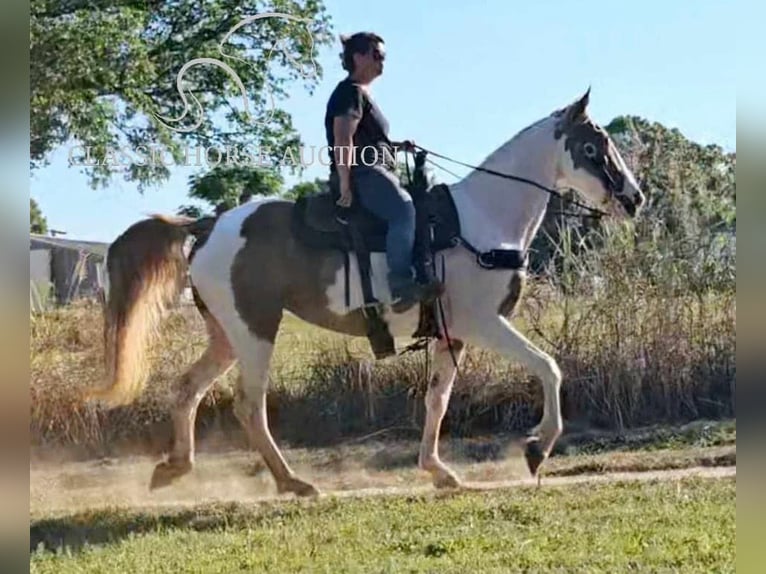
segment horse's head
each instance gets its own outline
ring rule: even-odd
[[[557,178],[559,186],[572,188],[585,196],[589,202],[603,207],[613,215],[620,217],[634,217],[646,199],[631,171],[626,165],[615,144],[604,129],[587,115],[590,89],[575,102],[558,113],[559,118],[556,125],[555,136],[558,141]]]

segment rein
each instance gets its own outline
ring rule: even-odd
[[[413,145],[413,147],[425,152],[429,155],[435,156],[468,168],[487,173],[502,178],[521,182],[535,187],[547,193],[552,196],[556,196],[563,201],[567,201],[573,205],[584,209],[592,213],[589,217],[593,217],[600,218],[609,215],[605,212],[574,200],[568,200],[558,191],[526,178],[493,170],[479,166],[474,166],[429,150],[418,145]]]

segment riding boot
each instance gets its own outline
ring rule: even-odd
[[[433,279],[426,283],[419,283],[410,278],[402,278],[395,275],[389,274],[388,278],[392,296],[392,310],[396,313],[401,313],[408,310],[418,303],[431,303],[444,293],[444,286],[440,281]]]
[[[416,219],[415,238],[413,248],[413,264],[415,271],[416,281],[422,284],[427,284],[435,279],[432,269],[432,255],[431,251],[432,233],[426,206],[419,202],[416,205]]]

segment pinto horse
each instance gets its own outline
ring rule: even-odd
[[[238,361],[240,369],[235,398],[235,414],[247,433],[250,445],[261,453],[280,491],[302,496],[319,494],[316,487],[293,472],[270,434],[266,410],[267,374],[279,326],[285,310],[312,324],[353,336],[365,336],[364,300],[359,281],[351,281],[348,294],[344,253],[299,240],[292,225],[294,202],[270,196],[241,205],[211,220],[155,216],[132,225],[110,247],[107,258],[108,282],[104,299],[106,360],[109,387],[90,391],[88,397],[113,406],[131,403],[144,388],[147,372],[146,350],[166,310],[176,301],[188,277],[209,337],[207,350],[180,376],[173,414],[174,432],[170,455],[155,467],[149,488],[162,487],[192,470],[194,458],[194,423],[199,402],[215,381]],[[511,173],[552,189],[573,189],[610,216],[623,220],[636,216],[645,200],[643,193],[607,132],[587,115],[590,88],[584,95],[519,132],[489,155],[479,167],[449,188],[459,219],[462,238],[477,251],[512,250],[526,253],[542,222],[550,195],[523,181],[505,179],[492,173]],[[468,344],[495,351],[508,359],[518,361],[541,380],[544,393],[543,415],[527,443],[527,463],[533,476],[549,455],[563,428],[560,401],[561,373],[555,360],[522,335],[507,319],[520,298],[526,269],[484,268],[473,252],[460,243],[441,252],[445,291],[441,298],[443,322],[451,337],[428,344],[434,367],[425,398],[426,413],[417,466],[430,474],[436,488],[461,486],[460,478],[439,458],[438,440],[454,379]],[[385,312],[384,319],[394,337],[411,335],[419,323],[418,307],[402,313]],[[385,253],[371,253],[371,274],[376,294],[385,307],[390,301]],[[190,236],[197,238],[190,255],[183,249]],[[358,271],[358,262],[351,253],[351,270]]]

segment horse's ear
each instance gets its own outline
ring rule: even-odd
[[[570,120],[576,120],[583,117],[585,115],[589,101],[589,97],[591,88],[589,86],[586,92],[570,107],[569,114]]]
[[[342,45],[345,45],[348,40],[349,40],[350,36],[347,34],[339,34],[339,38]]]
[[[586,92],[576,101],[571,104],[563,110],[563,116],[558,123],[556,131],[556,138],[560,137],[561,133],[565,131],[571,126],[583,120],[586,114],[587,107],[589,102],[590,86],[589,86]]]
[[[561,110],[562,117],[557,123],[554,137],[558,138],[571,126],[585,119],[587,107],[589,103],[590,89],[590,85],[586,92],[576,101]]]

